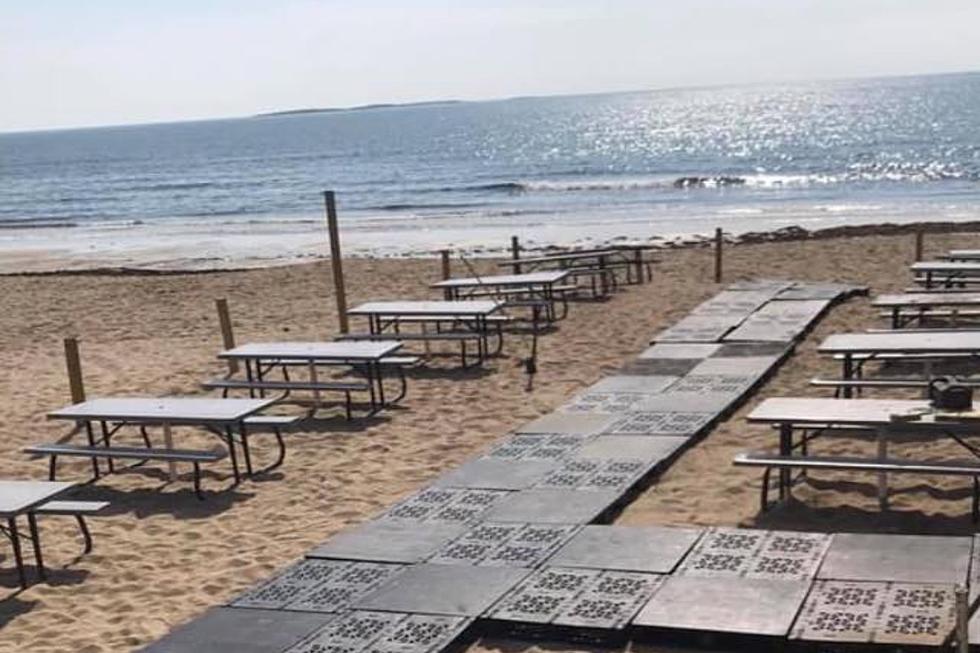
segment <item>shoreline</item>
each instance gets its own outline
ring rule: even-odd
[[[300,254],[290,257],[228,261],[228,265],[213,265],[214,258],[204,259],[212,263],[212,267],[200,267],[201,260],[190,258],[182,259],[173,252],[174,256],[168,257],[170,262],[181,261],[176,266],[158,267],[160,261],[148,261],[144,264],[118,265],[102,265],[94,258],[89,262],[81,261],[81,267],[65,267],[68,258],[55,258],[52,262],[56,267],[27,270],[3,270],[0,263],[0,278],[68,276],[148,276],[203,275],[308,265],[328,260],[329,256],[318,254]],[[746,232],[734,235],[725,232],[723,237],[726,245],[733,246],[767,243],[783,243],[869,236],[970,233],[980,232],[980,220],[958,221],[944,221],[889,222],[837,226],[811,230],[795,225],[764,231]],[[618,236],[584,246],[611,247],[628,244],[643,244],[654,250],[666,251],[710,247],[714,242],[714,235],[690,234],[671,237],[652,236],[645,241]],[[344,259],[359,260],[421,260],[435,258],[440,250],[419,250],[402,254],[344,253]],[[498,258],[510,255],[509,247],[484,247],[451,250],[454,254],[479,259]],[[535,244],[521,248],[529,255],[542,254],[568,248],[557,244]]]

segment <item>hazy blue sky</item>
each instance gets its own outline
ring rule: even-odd
[[[572,93],[713,84],[973,70],[980,68],[980,0],[565,0],[468,1],[416,0],[311,1],[303,0],[10,0],[0,5],[0,130],[10,130],[231,116],[289,108],[448,98],[488,98],[514,95]]]

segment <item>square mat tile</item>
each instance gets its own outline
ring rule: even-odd
[[[547,434],[569,434],[592,435],[599,433],[610,423],[612,417],[605,415],[555,412],[539,418],[517,429],[517,433],[528,434],[542,433]]]
[[[639,359],[703,359],[713,355],[718,352],[722,345],[713,343],[709,344],[683,343],[659,343],[650,347],[641,353]]]
[[[573,458],[586,460],[595,459],[640,459],[657,462],[670,458],[678,450],[685,446],[688,441],[688,437],[678,436],[663,436],[654,438],[636,435],[602,435],[591,440],[578,449]]]
[[[634,619],[634,625],[661,628],[721,632],[780,637],[788,633],[810,586],[809,581],[793,581],[760,579],[671,576]]]
[[[419,653],[437,653],[446,647],[472,623],[472,619],[467,617],[363,611],[353,611],[342,616],[300,644],[291,649],[286,653],[356,653],[360,652]]]
[[[450,523],[430,523],[375,520],[336,535],[307,554],[308,558],[328,558],[371,561],[414,563],[426,559],[443,546],[466,531],[466,525]]]
[[[689,528],[587,525],[579,532],[552,557],[547,562],[548,566],[600,569],[667,574],[672,572],[702,534],[702,529]]]
[[[898,581],[918,583],[931,583],[966,584],[968,577],[972,544],[970,537],[923,536],[888,534],[836,534],[817,575],[818,579],[860,581]]]
[[[212,653],[266,653],[270,651],[282,651],[332,621],[336,615],[309,613],[285,612],[276,610],[246,609],[219,607],[210,610],[200,617],[175,629],[155,643],[142,650],[146,653],[185,653],[198,651]]]
[[[503,595],[527,576],[529,570],[509,567],[422,564],[412,567],[378,589],[355,606],[359,609],[432,614],[467,616],[477,616],[481,614]]]
[[[574,524],[583,524],[591,522],[620,499],[620,492],[604,490],[567,490],[542,488],[525,490],[511,494],[495,506],[487,515],[488,520],[497,521]]]
[[[629,375],[616,375],[606,377],[589,387],[586,392],[655,394],[664,390],[677,380],[677,376]]]
[[[628,413],[615,421],[607,428],[605,435],[666,436],[679,436],[690,437],[702,432],[717,416],[717,412],[677,412],[673,411],[651,412],[637,412]]]
[[[870,643],[904,646],[940,646],[955,626],[955,596],[951,585],[871,582],[817,581],[814,586],[794,627],[792,637],[799,640],[846,643]]]
[[[529,487],[559,466],[555,463],[547,460],[508,460],[497,458],[485,457],[469,461],[438,479],[434,485],[441,487],[473,488],[507,490],[516,490]]]

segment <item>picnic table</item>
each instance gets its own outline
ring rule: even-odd
[[[844,380],[851,380],[858,374],[865,362],[885,357],[894,359],[918,357],[924,363],[928,377],[932,360],[956,356],[980,356],[980,331],[894,331],[882,333],[856,333],[834,334],[825,339],[817,348],[820,353],[839,355],[842,359],[842,376]],[[852,388],[846,386],[842,389],[845,398],[852,397]],[[857,357],[861,357],[860,364],[854,365]]]
[[[141,427],[147,447],[139,451],[151,459],[156,453],[168,460],[170,480],[176,479],[176,459],[171,459],[167,452],[183,452],[174,448],[173,427],[200,427],[223,438],[230,456],[236,485],[241,479],[236,451],[235,434],[239,435],[247,468],[252,469],[247,440],[243,437],[245,420],[270,406],[276,400],[244,398],[240,399],[189,397],[105,397],[67,406],[49,413],[48,419],[68,420],[84,425],[88,440],[95,478],[99,476],[98,458],[108,458],[110,472],[113,471],[111,439],[121,427],[128,425]],[[161,449],[151,447],[145,432],[146,427],[162,427],[166,447]],[[195,464],[195,489],[199,490],[199,471],[191,451],[187,459]],[[94,424],[100,424],[101,438],[96,438]],[[99,447],[106,453],[100,456]],[[80,450],[77,455],[85,454]]]
[[[530,301],[538,300],[544,302],[548,319],[552,321],[556,319],[555,302],[562,301],[565,308],[563,316],[567,313],[567,300],[563,284],[572,272],[568,270],[544,270],[535,272],[462,278],[452,278],[431,284],[431,288],[442,289],[448,302],[489,296],[501,299],[510,304],[514,303],[520,305],[522,300],[511,302],[506,298],[518,294]]]
[[[949,287],[980,283],[980,261],[957,261],[939,260],[937,261],[923,261],[912,264],[910,268],[915,275],[917,283],[921,283],[927,288],[931,288],[937,285],[941,287]]]
[[[849,458],[827,468],[844,469],[874,470],[876,464],[894,471],[908,471],[922,473],[945,473],[974,476],[974,516],[977,511],[979,465],[965,465],[958,461],[947,462],[931,460],[921,463],[909,461],[906,470],[902,462],[893,460],[886,465],[889,441],[912,435],[922,437],[949,437],[974,457],[980,458],[980,450],[964,438],[975,433],[980,415],[965,416],[961,414],[935,411],[927,400],[858,399],[844,400],[829,398],[781,398],[764,399],[747,417],[748,422],[777,425],[779,429],[779,456],[787,460],[799,455],[801,463],[806,462],[807,444],[815,435],[806,435],[794,444],[793,430],[810,429],[817,433],[837,429],[862,429],[873,432],[877,443],[877,456],[869,458]],[[878,495],[882,507],[887,507],[887,472],[879,471]],[[789,469],[781,469],[779,479],[780,497],[788,496],[790,483]]]
[[[27,588],[26,573],[23,559],[20,534],[17,521],[20,516],[26,516],[29,530],[29,537],[33,547],[38,575],[42,580],[46,578],[35,512],[37,508],[74,487],[76,483],[26,480],[1,480],[0,485],[0,517],[6,521],[6,528],[0,527],[0,532],[10,540],[13,549],[14,560],[21,588]]]
[[[596,274],[599,276],[601,292],[605,295],[616,282],[615,269],[619,267],[625,268],[627,273],[627,282],[642,283],[646,278],[653,278],[648,269],[649,262],[643,258],[643,252],[654,248],[648,245],[619,245],[601,248],[568,250],[531,257],[514,259],[497,263],[503,267],[512,267],[517,273],[548,268],[569,269],[574,275],[589,274],[593,280],[593,294],[597,293],[594,283]]]
[[[244,363],[246,375],[245,384],[227,384],[223,387],[239,387],[264,395],[265,389],[281,389],[287,393],[291,390],[310,389],[314,394],[316,405],[320,405],[320,392],[335,389],[348,392],[356,386],[348,383],[331,384],[318,378],[318,365],[340,365],[357,367],[364,370],[370,399],[371,412],[374,413],[386,404],[383,382],[382,360],[402,347],[402,342],[387,340],[383,341],[283,342],[250,343],[220,352],[217,357],[226,360],[235,360]],[[309,383],[289,381],[287,369],[291,364],[305,367],[309,374]],[[285,380],[272,383],[267,382],[266,377],[269,370],[276,367],[282,367]],[[222,387],[220,383],[211,382],[214,387]]]
[[[881,295],[874,298],[871,305],[886,309],[890,312],[892,329],[899,329],[908,324],[915,322],[921,325],[927,317],[948,317],[954,326],[964,313],[961,309],[967,309],[966,316],[973,316],[977,314],[976,309],[980,309],[980,292],[960,293],[906,293]],[[948,309],[939,313],[935,309]]]
[[[468,301],[377,301],[365,303],[348,310],[348,315],[367,318],[369,331],[365,333],[344,334],[338,340],[416,340],[426,342],[442,340],[460,342],[463,367],[467,366],[467,340],[477,341],[477,364],[482,363],[489,354],[490,319],[507,304],[502,301],[490,300]],[[422,333],[405,333],[400,328],[412,324],[421,325]],[[426,325],[434,325],[435,332],[426,331]],[[502,342],[502,331],[498,329],[498,336]],[[448,322],[449,330],[443,328]]]

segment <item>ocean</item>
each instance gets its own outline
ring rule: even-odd
[[[49,259],[65,266],[108,264],[201,266],[277,262],[320,255],[326,250],[321,190],[336,191],[345,253],[414,256],[448,246],[482,254],[501,249],[515,233],[528,245],[600,243],[614,239],[642,240],[712,232],[716,226],[734,234],[796,225],[809,229],[863,223],[980,219],[980,73],[688,89],[385,107],[148,125],[0,134],[0,253],[35,266]]]

